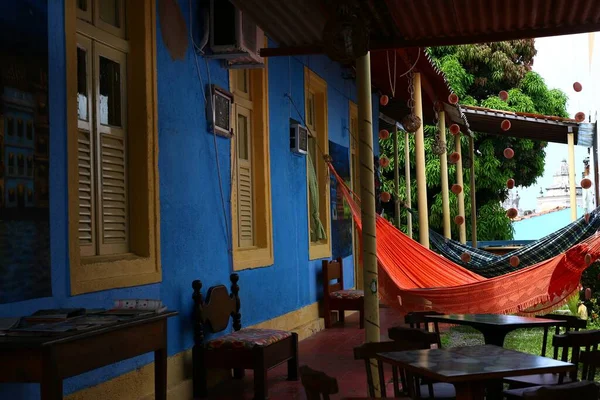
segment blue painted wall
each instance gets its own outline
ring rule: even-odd
[[[228,249],[230,220],[230,141],[206,133],[205,102],[190,45],[184,61],[172,61],[163,43],[159,26],[157,34],[159,161],[160,182],[162,283],[131,288],[105,291],[72,297],[69,288],[67,177],[65,87],[64,0],[48,0],[48,35],[50,98],[50,192],[51,256],[53,297],[0,305],[0,317],[27,315],[40,308],[77,306],[86,307],[108,307],[118,298],[161,298],[169,308],[180,310],[180,316],[169,321],[169,356],[192,347],[191,310],[191,281],[200,278],[206,287],[227,282],[231,269]],[[296,111],[284,95],[289,92],[303,114],[305,64],[328,82],[329,139],[349,147],[348,99],[357,100],[354,82],[343,79],[340,66],[323,56],[274,58],[269,60],[269,108],[274,250],[275,262],[273,266],[240,272],[240,279],[243,325],[250,325],[282,315],[317,301],[321,293],[320,261],[308,261],[308,236],[305,159],[289,151],[289,117],[299,119]],[[149,354],[99,369],[65,381],[65,394],[100,383],[153,361]],[[218,62],[198,58],[203,83],[209,82],[228,88],[228,71]],[[3,384],[0,388],[0,398],[20,399],[39,398],[39,385]],[[345,260],[345,285],[351,287],[354,281],[352,256]],[[221,172],[223,195],[222,203],[216,170],[217,160]],[[374,96],[374,116],[378,115],[378,99]],[[185,19],[189,25],[188,7],[182,7]],[[374,128],[375,138],[379,127],[375,118]],[[194,30],[201,27],[194,21]],[[227,220],[225,225],[223,204]]]
[[[571,217],[571,211],[569,207],[565,209],[544,214],[517,221],[513,223],[515,240],[536,240],[544,237],[568,225],[572,222]],[[577,217],[579,218],[584,215],[584,209],[578,207],[577,212]]]

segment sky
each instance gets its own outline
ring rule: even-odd
[[[598,93],[600,72],[600,49],[600,32],[594,35],[595,39],[590,41],[590,34],[583,34],[549,37],[536,39],[535,44],[538,53],[534,59],[533,70],[541,75],[550,89],[557,88],[566,93],[569,98],[567,109],[572,119],[579,110],[592,117],[592,122],[596,120],[597,101],[592,93]],[[544,175],[537,180],[536,184],[528,188],[518,187],[512,190],[518,190],[520,197],[520,207],[524,210],[535,210],[537,197],[541,187],[545,188],[553,183],[553,174],[558,169],[562,159],[568,159],[568,146],[564,144],[549,143],[546,149],[546,163]],[[576,145],[575,150],[576,178],[580,180],[583,170],[583,161],[587,154],[587,148]],[[575,92],[572,85],[576,81],[581,83],[584,89],[580,92]],[[590,72],[590,57],[589,45],[591,41],[593,49],[592,63]]]

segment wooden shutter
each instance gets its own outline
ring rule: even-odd
[[[95,78],[96,102],[96,124],[98,135],[97,145],[98,157],[97,165],[99,173],[97,188],[99,213],[98,215],[99,255],[128,253],[128,205],[126,139],[126,100],[125,96],[126,58],[125,54],[98,43],[94,43],[95,53],[95,65],[99,75]]]
[[[96,240],[94,188],[95,179],[94,174],[94,146],[91,117],[92,99],[92,49],[91,40],[78,34],[77,39],[77,63],[78,129],[78,174],[79,182],[78,186],[79,204],[79,232],[80,254],[84,256],[92,256],[96,254]]]
[[[251,247],[255,245],[254,230],[254,200],[252,159],[251,128],[252,124],[251,117],[251,111],[237,104],[236,108],[237,130],[236,140],[237,142],[237,190],[238,216],[238,243],[239,247]]]

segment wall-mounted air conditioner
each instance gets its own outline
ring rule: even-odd
[[[292,151],[297,154],[307,154],[308,148],[308,131],[306,127],[298,123],[292,123],[290,126],[290,147]]]
[[[249,17],[234,6],[230,1],[222,0],[210,0],[210,47],[213,53],[206,57],[221,59],[225,60],[229,68],[260,68],[264,67],[264,60],[259,54],[260,47],[264,47],[264,32]]]

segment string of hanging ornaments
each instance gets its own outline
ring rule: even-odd
[[[446,142],[443,140],[441,138],[438,122],[439,118],[439,112],[442,111],[442,106],[440,102],[436,101],[433,108],[434,110],[434,116],[435,136],[434,141],[432,145],[432,150],[435,155],[441,156],[447,152]]]
[[[408,79],[409,83],[408,86],[409,97],[407,102],[407,106],[409,110],[409,114],[402,118],[401,122],[403,126],[405,131],[411,133],[415,133],[421,126],[421,120],[414,112],[415,101],[414,94],[415,96],[414,81],[414,72],[411,71],[408,75]]]
[[[354,63],[356,59],[367,54],[369,42],[369,29],[365,23],[365,19],[359,17],[357,3],[340,0],[334,2],[331,14],[333,15],[327,20],[322,33],[322,39],[326,54],[333,60],[345,64]]]

